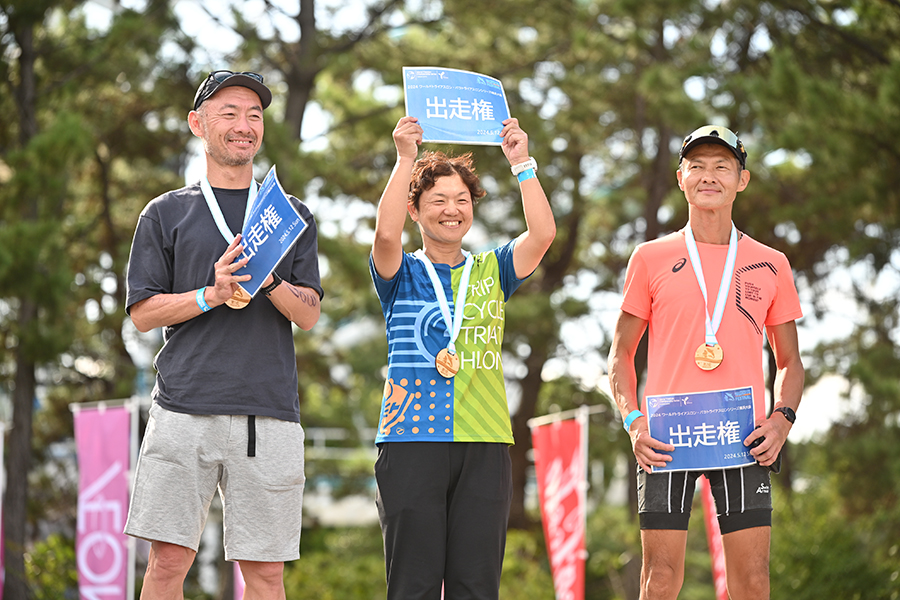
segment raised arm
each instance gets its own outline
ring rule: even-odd
[[[392,134],[397,151],[397,160],[391,176],[379,202],[376,216],[375,237],[372,250],[372,256],[375,268],[379,275],[386,280],[392,279],[402,265],[402,233],[407,214],[407,203],[412,171],[418,151],[418,146],[422,141],[422,130],[415,117],[406,116],[401,118]]]
[[[514,249],[513,256],[516,276],[521,279],[531,274],[537,267],[555,237],[556,229],[554,218],[547,197],[537,177],[526,179],[520,183],[526,227],[526,231],[519,236]],[[517,119],[512,118],[503,122],[504,127],[501,133],[503,140],[501,147],[511,166],[519,165],[529,160],[528,136],[520,127]]]
[[[608,373],[612,394],[624,421],[631,412],[639,409],[640,404],[637,395],[637,379],[634,364],[635,353],[641,338],[647,326],[647,321],[621,310],[615,329],[608,361]],[[646,416],[640,416],[632,422],[628,432],[631,438],[634,455],[638,463],[646,472],[650,472],[652,466],[664,467],[666,463],[672,460],[671,456],[659,452],[674,452],[674,446],[655,440],[650,436],[648,422]]]

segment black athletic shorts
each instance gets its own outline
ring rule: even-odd
[[[638,507],[641,529],[687,530],[697,477],[704,475],[708,478],[715,502],[719,524],[723,534],[754,527],[771,526],[772,501],[771,499],[770,470],[757,464],[744,467],[724,470],[647,473],[639,466],[637,475]]]

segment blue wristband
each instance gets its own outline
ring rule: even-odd
[[[623,426],[626,431],[630,431],[630,427],[634,420],[645,415],[639,410],[634,410],[628,414],[628,415],[624,420]]]
[[[196,295],[196,302],[201,310],[205,313],[212,309],[207,303],[204,296],[205,292],[206,286],[205,286],[197,290]]]
[[[518,174],[517,177],[518,181],[521,183],[529,179],[537,178],[535,172],[533,168],[530,168]]]

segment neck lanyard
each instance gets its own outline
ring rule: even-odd
[[[461,330],[469,279],[474,261],[473,254],[463,251],[466,259],[461,278],[454,307],[454,313],[451,317],[449,305],[442,284],[430,259],[425,254],[421,249],[414,254],[423,262],[432,284],[450,337],[447,349],[451,354],[455,354],[455,342]]]
[[[713,346],[717,344],[716,333],[721,323],[728,294],[735,266],[738,236],[736,228],[732,222],[727,256],[720,283],[713,315],[711,319],[708,309],[708,296],[700,258],[696,242],[689,223],[685,229],[685,240],[692,267],[704,299],[705,324],[706,332],[706,345]]]
[[[229,244],[233,241],[237,234],[232,233],[228,227],[220,207],[206,176],[204,174],[200,180],[201,190],[211,213],[217,226],[225,240]],[[246,224],[252,209],[257,193],[257,185],[255,180],[251,180],[241,231]]]

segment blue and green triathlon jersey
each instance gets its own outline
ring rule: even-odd
[[[385,318],[389,350],[387,380],[385,385],[376,443],[400,441],[440,441],[513,443],[501,358],[506,302],[523,281],[516,278],[513,260],[514,240],[502,247],[475,255],[466,298],[462,328],[455,344],[460,360],[460,371],[452,379],[441,376],[434,365],[437,353],[448,345],[449,335],[430,279],[422,261],[413,254],[405,254],[399,271],[390,282],[383,280],[376,272],[370,255],[370,270]],[[452,268],[445,264],[434,264],[453,314],[464,263]]]

